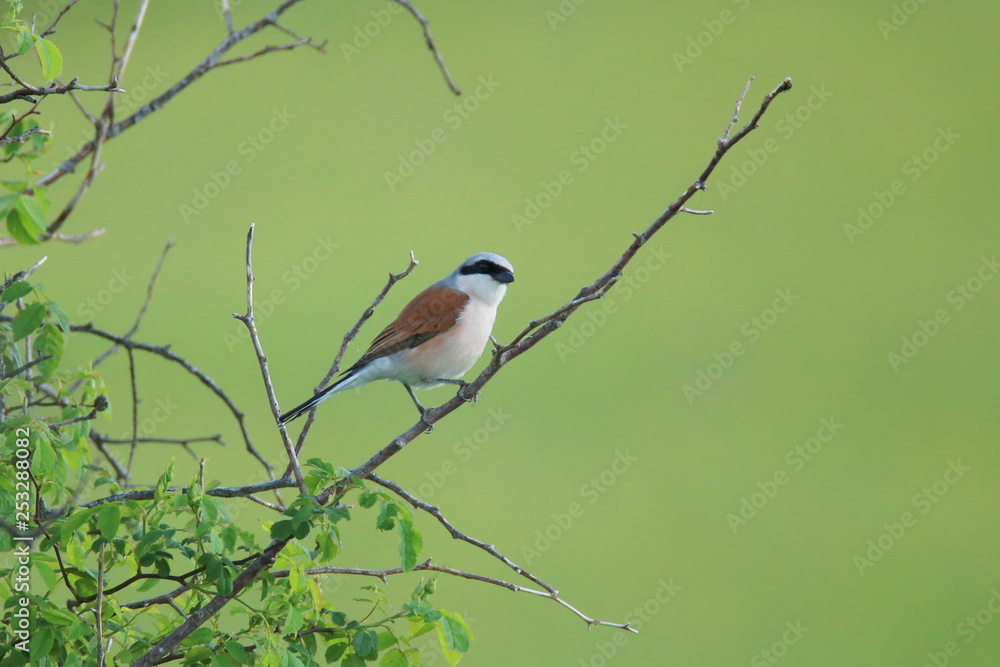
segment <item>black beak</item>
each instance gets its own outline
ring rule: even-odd
[[[493,275],[494,279],[499,282],[505,284],[514,282],[514,277],[513,272],[506,270],[500,272]]]

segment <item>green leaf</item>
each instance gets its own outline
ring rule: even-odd
[[[42,436],[36,439],[32,458],[31,467],[32,472],[38,477],[43,479],[48,477],[55,465],[55,453],[47,437]]]
[[[424,601],[412,601],[407,603],[403,607],[404,610],[420,616],[425,623],[432,623],[442,617],[441,612],[428,602]]]
[[[64,546],[70,542],[73,538],[73,533],[77,530],[93,516],[99,509],[99,507],[76,511],[67,518],[63,524],[61,530],[60,543]]]
[[[120,524],[121,514],[119,503],[110,502],[102,505],[98,514],[97,523],[103,538],[109,540],[113,539],[116,534]]]
[[[21,195],[15,205],[15,210],[30,219],[37,227],[39,234],[43,233],[47,223],[45,211],[41,202],[34,195]]]
[[[9,3],[8,8],[2,20],[0,20],[0,26],[9,26],[13,24],[16,17],[22,8],[22,4],[20,1],[10,0]]]
[[[377,657],[378,636],[375,631],[366,629],[358,631],[354,636],[352,640],[352,646],[357,656],[365,660],[371,660]]]
[[[183,665],[187,667],[191,665],[203,664],[203,661],[212,658],[213,652],[211,649],[205,646],[197,646],[185,651],[184,664]]]
[[[0,197],[0,218],[6,217],[9,212],[15,207],[20,196],[19,194],[9,194]]]
[[[48,301],[46,304],[47,309],[56,319],[61,329],[67,338],[70,336],[71,332],[70,322],[67,316],[58,304],[53,301]]]
[[[44,234],[44,230],[39,228],[30,218],[23,215],[16,209],[11,209],[7,215],[6,222],[8,231],[13,238],[21,245],[36,245],[40,244],[39,237]]]
[[[233,590],[233,579],[230,571],[226,568],[222,568],[219,576],[216,582],[217,593],[222,596],[228,596],[232,594]]]
[[[225,647],[228,654],[241,665],[250,665],[254,664],[254,658],[252,653],[245,650],[239,642],[233,640],[225,641]]]
[[[344,641],[339,641],[329,645],[325,653],[325,658],[327,663],[331,664],[341,658],[349,645]]]
[[[156,541],[163,537],[165,531],[153,529],[145,533],[134,548],[134,556],[138,559],[145,555],[150,549]]]
[[[225,523],[230,523],[232,519],[225,502],[219,498],[206,495],[201,499],[203,507],[207,515],[211,520],[216,521],[220,520]]]
[[[409,572],[415,567],[423,544],[422,539],[422,534],[413,525],[412,519],[400,517],[398,524],[398,530],[400,539],[399,550],[404,571]]]
[[[399,506],[394,502],[383,502],[380,507],[380,512],[376,522],[377,529],[384,531],[390,530],[395,526],[394,517],[399,514]]]
[[[180,643],[188,646],[206,643],[212,639],[214,635],[214,632],[211,628],[202,626],[194,631]]]
[[[292,534],[292,522],[289,520],[282,520],[274,523],[271,528],[270,535],[272,539],[279,540],[283,540],[289,538]]]
[[[442,616],[439,624],[439,628],[442,634],[448,649],[462,653],[468,651],[470,642],[470,638],[467,625],[459,615],[449,611],[447,614]]]
[[[20,55],[25,53],[30,50],[33,44],[33,36],[30,30],[23,26],[19,26],[17,53]]]
[[[34,341],[35,357],[50,355],[52,357],[36,365],[44,380],[48,380],[57,369],[63,357],[63,332],[53,324],[44,324]]]
[[[345,656],[341,662],[341,667],[365,667],[366,662],[362,658],[354,654],[350,654]]]
[[[409,667],[410,662],[405,653],[397,649],[395,649],[385,653],[380,662],[380,667]]]
[[[55,642],[55,632],[52,627],[42,626],[35,632],[30,641],[30,659],[32,664],[41,664],[42,659],[48,655]]]
[[[36,330],[41,324],[45,316],[45,306],[42,304],[31,304],[26,307],[15,315],[12,325],[12,328],[15,342],[16,341],[24,338]]]
[[[359,505],[364,508],[371,508],[377,502],[378,498],[377,493],[367,490],[366,490],[359,494]]]
[[[62,68],[62,57],[60,52],[56,45],[50,41],[36,35],[31,35],[34,39],[36,49],[41,65],[43,77],[48,83],[60,75]]]
[[[290,635],[296,633],[302,628],[304,621],[301,612],[294,605],[290,607],[282,631],[282,635]]]
[[[7,287],[0,296],[0,301],[8,302],[12,302],[27,295],[31,292],[32,288],[31,284],[25,281],[16,281]]]

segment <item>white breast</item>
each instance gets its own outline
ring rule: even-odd
[[[496,307],[488,304],[477,298],[470,298],[456,323],[449,331],[438,335],[417,347],[399,354],[400,378],[394,378],[418,388],[428,388],[439,385],[434,379],[458,379],[465,375],[481,356],[488,342],[496,316]]]

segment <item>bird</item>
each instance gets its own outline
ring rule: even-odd
[[[465,385],[461,378],[480,358],[490,339],[498,307],[514,278],[513,267],[506,258],[491,252],[480,252],[468,258],[448,276],[424,289],[403,308],[398,317],[375,337],[367,351],[332,384],[316,393],[313,397],[280,416],[279,423],[286,424],[335,394],[383,379],[401,382],[424,419],[426,411],[414,393],[414,389],[430,389],[444,384]]]

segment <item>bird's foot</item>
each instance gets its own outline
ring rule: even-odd
[[[421,410],[421,415],[419,421],[423,423],[426,427],[425,433],[432,433],[434,430],[434,424],[426,420],[426,415],[430,410],[425,408]]]

